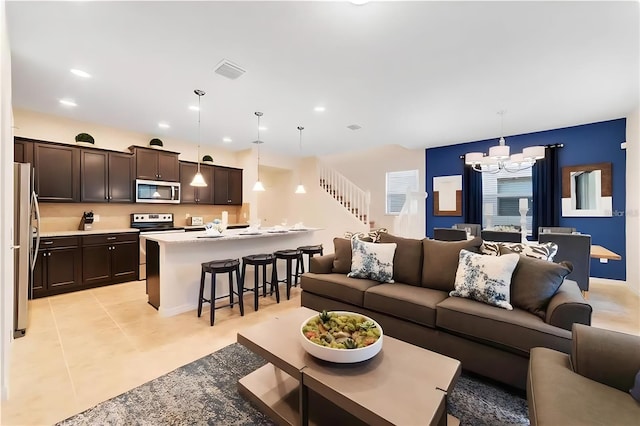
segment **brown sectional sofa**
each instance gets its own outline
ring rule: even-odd
[[[371,280],[346,277],[350,267],[350,258],[345,258],[347,240],[336,239],[336,253],[312,258],[309,271],[301,277],[301,305],[317,310],[351,310],[370,316],[377,320],[388,335],[460,360],[464,369],[471,371],[521,389],[525,389],[530,349],[540,346],[567,353],[571,350],[571,328],[573,323],[590,324],[592,307],[584,300],[576,283],[569,280],[564,281],[548,305],[544,319],[522,309],[506,310],[468,299],[448,296],[455,280],[458,255],[462,247],[476,252],[482,242],[480,238],[461,242],[445,242],[426,239],[416,240],[384,235],[381,242],[396,242],[397,246],[394,259],[394,283],[380,283]]]

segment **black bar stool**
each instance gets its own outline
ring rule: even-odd
[[[297,249],[289,249],[285,250],[281,250],[274,252],[275,259],[273,264],[272,281],[277,287],[280,282],[286,283],[286,290],[287,300],[290,300],[290,290],[292,285],[291,278],[293,275],[295,278],[293,285],[297,285],[298,275],[298,264],[302,258],[302,252]],[[286,278],[282,280],[279,280],[277,274],[277,260],[280,259],[286,260]],[[292,264],[293,260],[296,260],[296,264],[295,275],[293,272]]]
[[[308,254],[308,262],[310,266],[310,258],[317,254],[321,256],[323,255],[323,248],[322,243],[318,245],[301,246],[297,249],[301,251],[300,271],[301,269],[300,275],[305,273],[304,260],[304,254]],[[298,273],[298,268],[296,270]]]
[[[272,254],[257,254],[243,257],[241,280],[243,284],[244,291],[252,291],[254,294],[254,310],[258,311],[259,285],[259,267],[262,266],[262,276],[263,274],[262,285],[263,297],[266,297],[266,284],[269,283],[271,287],[271,294],[273,293],[273,289],[275,286],[276,298],[278,304],[280,300],[279,289],[277,283],[271,282],[267,282],[266,267],[271,264],[275,269],[275,256]],[[254,266],[254,289],[244,288],[244,285],[247,265]]]
[[[240,263],[238,259],[226,259],[222,260],[216,260],[202,263],[201,275],[198,306],[198,317],[201,316],[203,302],[207,302],[211,304],[210,325],[213,326],[214,320],[215,310],[224,307],[229,307],[233,308],[234,304],[239,304],[241,316],[244,316],[244,310],[242,294],[243,292],[243,285],[240,279]],[[229,273],[229,304],[216,307],[214,301],[228,296],[223,296],[216,298],[215,294],[216,282],[216,273]],[[204,290],[206,273],[211,273],[211,299],[204,298]],[[237,292],[233,291],[233,274],[234,270],[236,274]],[[238,301],[234,303],[234,294],[238,296]]]

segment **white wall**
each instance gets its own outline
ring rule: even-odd
[[[362,189],[371,191],[370,220],[375,221],[375,228],[384,227],[392,230],[395,216],[386,214],[385,195],[386,189],[385,172],[417,169],[419,173],[419,190],[425,190],[425,156],[424,149],[411,150],[397,145],[386,145],[362,151],[322,157],[321,161],[337,170]],[[420,214],[423,219],[420,235],[425,235],[424,224],[425,212],[422,204]]]
[[[13,220],[13,147],[11,98],[11,66],[10,49],[5,16],[5,4],[3,0],[0,4],[0,163],[0,269],[0,378],[0,399],[8,399],[9,389],[9,376],[10,354],[13,330],[14,270],[14,261],[13,252],[10,248],[13,244],[12,236]]]
[[[640,191],[637,189],[640,188],[640,148],[640,108],[637,109],[627,117],[626,128],[626,221],[626,254],[627,262],[626,281],[636,293],[640,294],[640,262],[637,261],[640,259]]]
[[[151,135],[128,131],[93,123],[84,122],[62,117],[50,115],[22,109],[14,109],[15,134],[19,136],[55,142],[75,144],[75,135],[83,132],[91,134],[95,140],[95,147],[127,152],[130,145],[147,146],[150,139],[158,137],[163,141],[163,145],[166,150],[180,152],[179,160],[192,161],[197,161],[197,144],[192,142],[184,141],[156,135]],[[238,163],[235,152],[226,149],[202,145],[200,149],[200,158],[206,154],[212,155],[215,164],[236,167]]]

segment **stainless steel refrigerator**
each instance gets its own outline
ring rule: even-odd
[[[37,198],[32,185],[32,169],[29,163],[14,163],[14,260],[15,264],[14,271],[14,283],[15,287],[14,294],[14,338],[25,336],[27,325],[27,308],[30,295],[30,285],[38,251],[40,238],[39,227],[40,219]]]

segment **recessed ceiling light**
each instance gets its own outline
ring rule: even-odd
[[[198,106],[192,105],[188,107],[190,108],[189,109],[193,111],[198,111],[201,109]]]
[[[74,107],[78,105],[73,100],[69,99],[68,99],[61,99],[60,98],[59,103],[66,106]]]
[[[319,112],[323,112],[325,111],[325,107],[323,106],[316,106],[314,109],[314,111]]]
[[[231,143],[232,141],[232,139],[228,137],[225,137],[221,140],[225,143]]]
[[[171,127],[170,126],[168,123],[163,122],[159,122],[158,125],[161,128],[167,129]]]
[[[91,75],[85,71],[77,69],[70,69],[70,72],[75,75],[84,78],[91,78]]]
[[[268,130],[268,128],[263,126],[261,126],[260,125],[259,130],[264,131]]]
[[[369,3],[370,0],[349,0],[349,2],[355,5],[359,5],[357,6],[363,5]]]

